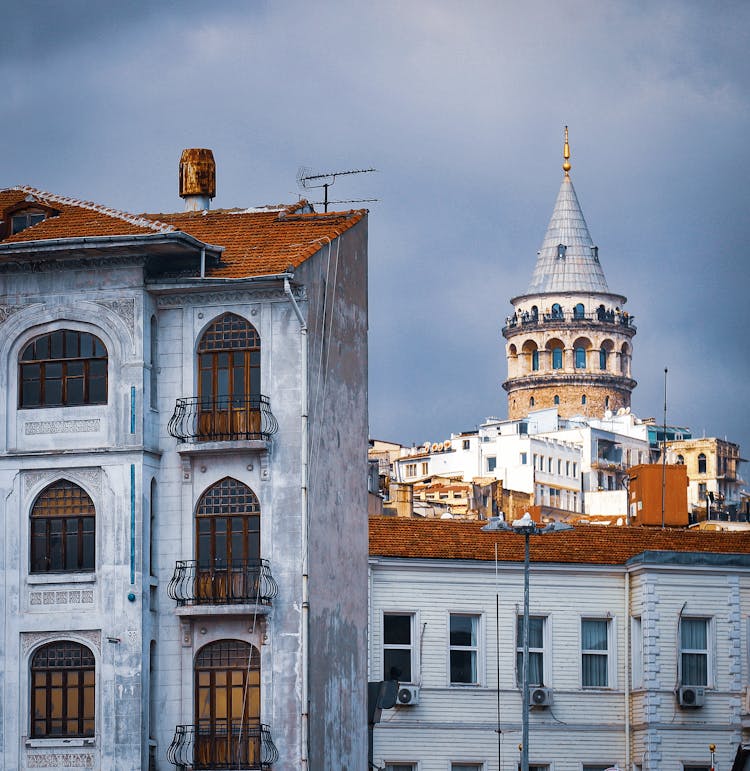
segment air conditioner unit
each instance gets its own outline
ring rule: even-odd
[[[705,696],[705,688],[693,686],[683,686],[679,688],[678,695],[678,701],[680,706],[686,708],[696,708],[704,706]]]
[[[531,707],[544,708],[551,706],[553,699],[553,694],[552,689],[544,687],[536,687],[530,688],[529,695],[529,703]]]
[[[397,704],[403,706],[412,706],[419,703],[419,687],[415,686],[400,686],[397,695]]]

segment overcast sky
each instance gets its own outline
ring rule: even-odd
[[[749,154],[750,2],[604,0],[495,2],[442,1],[243,2],[35,1],[5,5],[0,30],[0,118],[3,152],[0,185],[26,184],[136,212],[178,211],[177,166],[184,147],[212,147],[219,168],[216,208],[296,201],[298,167],[329,171],[376,167],[378,173],[340,178],[330,192],[333,199],[378,198],[370,207],[370,435],[406,443],[444,440],[450,432],[473,428],[488,415],[506,416],[504,341],[500,333],[511,297],[526,290],[560,182],[563,125],[569,124],[573,166],[571,175],[611,290],[625,295],[639,330],[633,342],[634,413],[662,418],[664,368],[668,366],[669,422],[739,442],[750,453]]]

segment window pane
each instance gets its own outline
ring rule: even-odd
[[[705,619],[687,619],[683,618],[681,622],[681,644],[683,649],[698,650],[706,650],[707,646],[707,624]]]
[[[476,665],[476,656],[474,651],[450,650],[450,679],[451,683],[470,683],[472,684],[477,682]]]
[[[76,570],[78,567],[78,519],[71,518],[66,520],[65,537],[65,570]]]
[[[529,648],[542,648],[544,635],[544,617],[529,617]],[[523,616],[517,616],[517,632],[518,648],[523,647]]]
[[[384,649],[384,679],[394,679],[403,682],[411,682],[412,678],[411,667],[411,649]]]
[[[450,620],[450,644],[458,646],[472,646],[476,645],[476,618],[469,616],[451,615]]]
[[[584,687],[608,687],[607,656],[603,655],[598,655],[584,654],[582,657],[582,683]]]
[[[682,685],[705,686],[708,684],[707,675],[707,655],[703,654],[690,654],[682,653]]]
[[[582,648],[585,650],[597,650],[606,651],[608,647],[607,640],[607,620],[582,620]]]
[[[384,615],[384,643],[389,644],[400,644],[411,645],[411,615],[391,614]]]
[[[78,346],[79,333],[71,330],[66,330],[64,333],[65,357],[68,358],[77,358],[79,355],[79,344]]]
[[[79,340],[80,349],[79,354],[81,358],[92,358],[94,355],[94,341],[93,336],[88,333],[80,333]],[[102,355],[105,353],[103,352],[96,355]],[[100,343],[100,347],[103,348]]]
[[[62,331],[58,330],[50,334],[50,359],[60,359],[64,358],[64,335]]]

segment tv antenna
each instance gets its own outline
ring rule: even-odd
[[[329,187],[333,185],[337,177],[347,175],[375,172],[377,170],[373,168],[327,173],[313,174],[309,168],[304,167],[300,167],[297,176],[298,185],[304,189],[314,189],[323,188],[324,192],[324,212],[327,212],[329,203],[328,195]],[[377,199],[349,199],[351,200],[331,201],[330,203],[352,203],[377,201]]]

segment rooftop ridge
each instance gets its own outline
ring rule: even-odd
[[[18,185],[8,189],[17,190],[35,196],[43,200],[66,205],[79,207],[115,218],[136,226],[143,227],[158,233],[165,233],[176,232],[178,229],[171,225],[155,220],[151,220],[116,209],[89,201],[83,201],[70,197],[43,191],[27,185]]]

